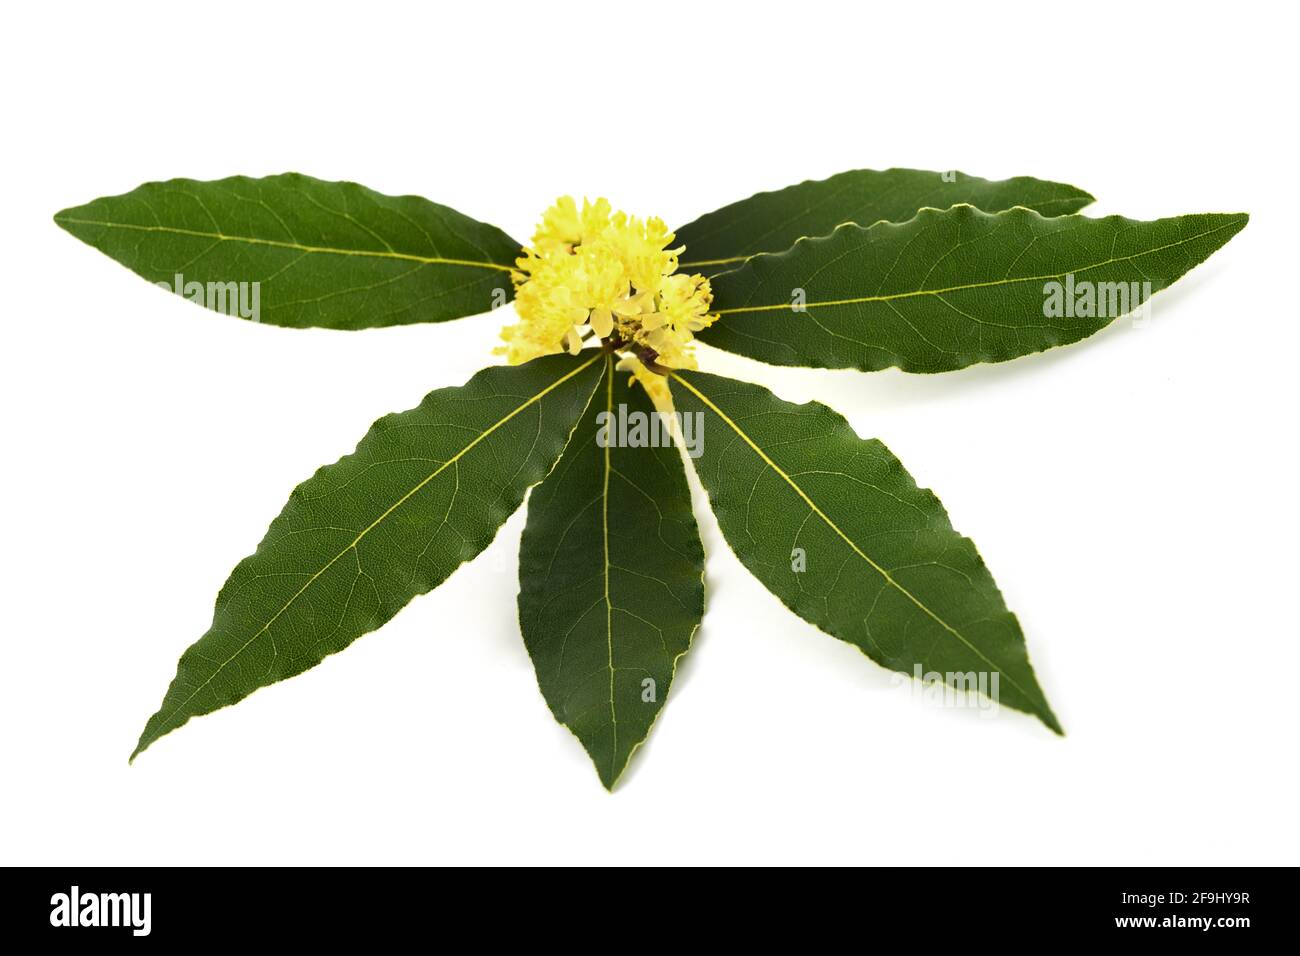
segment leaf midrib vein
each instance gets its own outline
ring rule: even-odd
[[[609,489],[611,470],[611,443],[608,434],[604,449],[602,495],[602,550],[604,597],[606,608],[607,658],[609,673],[609,698],[613,740],[611,751],[611,777],[616,777],[618,752],[618,727],[615,702],[615,669],[613,659],[612,602],[610,592],[609,511]],[[606,382],[606,423],[613,422],[613,373],[611,360],[607,357],[605,374]]]
[[[1014,687],[1032,701],[1036,698],[1027,692],[997,664],[893,577],[889,571],[875,561],[852,540],[813,500],[792,477],[773,461],[753,439],[729,416],[693,385],[674,373],[671,377],[686,388],[723,420],[751,449],[760,459],[792,488],[812,511],[865,562],[887,582],[989,666],[1000,673]]]
[[[281,615],[327,571],[345,555],[356,548],[365,537],[402,505],[448,468],[454,465],[473,448],[524,410],[593,364],[601,356],[594,356],[532,396],[480,433],[453,456],[443,463],[399,498],[357,535],[351,542],[311,576],[266,623],[226,659],[184,700],[173,708],[159,723],[159,727],[164,727],[232,661],[240,655],[270,628]],[[160,736],[155,733],[152,740]]]
[[[56,222],[182,235],[194,237],[295,250],[311,254],[325,254],[410,261],[421,263],[484,268],[512,272],[514,267],[494,262],[438,257],[429,257],[391,251],[365,250],[352,250],[332,247],[312,246],[299,243],[253,237],[228,235],[218,232],[208,232],[168,226],[154,226],[68,217],[56,218]]]
[[[735,262],[746,262],[761,255],[774,253],[758,251],[720,258],[689,261],[679,263],[679,270],[688,270],[703,266],[723,265]],[[1042,208],[1063,203],[1077,202],[1082,196],[1061,196],[1050,199],[1044,199],[1020,205],[1042,214]],[[899,223],[905,222],[907,217],[883,217],[872,220],[872,224],[887,222]],[[863,218],[860,214],[855,218],[845,220],[833,228],[837,229],[844,225],[864,225]],[[796,217],[781,224],[783,226],[800,217]],[[876,205],[882,205],[881,201],[877,198]],[[973,200],[969,204],[979,206]],[[807,235],[800,238],[812,238]],[[918,206],[925,206],[922,201]],[[697,244],[701,237],[696,237]],[[713,232],[723,231],[720,229]]]
[[[1186,244],[1239,224],[1239,220],[1234,220],[1213,229],[1126,256],[1114,257],[1055,273],[958,285],[939,289],[919,290],[891,294],[848,298],[835,300],[801,302],[801,308],[833,307],[874,302],[885,302],[921,296],[940,296],[944,294],[966,290],[1059,279],[1070,273],[1079,273],[1120,262],[1124,262]],[[791,302],[783,301],[779,303],[714,310],[716,315],[791,309]]]

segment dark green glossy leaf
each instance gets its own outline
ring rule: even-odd
[[[292,173],[259,179],[240,177],[208,182],[180,179],[145,184],[130,192],[61,211],[55,217],[56,224],[144,277],[217,311],[280,326],[354,329],[445,320],[483,312],[506,301],[513,294],[509,274],[521,245],[501,230],[417,196],[386,196],[354,183],[323,181]]]
[[[967,205],[943,211],[928,208],[904,224],[845,225],[827,237],[801,241],[784,254],[757,256],[738,269],[713,279],[714,309],[722,318],[699,337],[712,345],[772,364],[874,370],[895,366],[908,372],[942,372],[981,362],[1003,361],[1084,339],[1170,284],[1208,257],[1246,225],[1247,214],[1200,214],[1143,222],[1113,216],[1100,219],[1070,216],[1047,219],[1025,208],[989,214]]]
[[[686,246],[682,271],[714,275],[738,267],[748,257],[761,252],[782,252],[800,238],[826,235],[845,222],[868,226],[880,221],[901,222],[911,219],[923,207],[947,208],[957,204],[969,204],[991,213],[1022,205],[1050,217],[1077,212],[1094,200],[1091,195],[1072,186],[1023,176],[995,182],[953,171],[944,172],[903,169],[846,171],[821,181],[808,181],[776,191],[761,193],[714,211],[677,230],[677,241]]]
[[[666,702],[678,660],[686,653],[703,613],[703,552],[691,508],[690,493],[680,455],[671,445],[633,445],[617,426],[654,427],[654,409],[642,388],[630,385],[607,358],[603,380],[555,469],[531,494],[521,547],[519,612],[521,628],[543,694],[557,720],[569,727],[587,750],[604,785],[611,789]]]
[[[748,569],[793,611],[816,626],[856,646],[884,667],[912,675],[937,674],[953,686],[994,688],[1000,703],[1033,714],[1054,731],[1061,732],[1029,663],[1022,633],[972,542],[954,531],[942,506],[930,491],[919,488],[898,461],[878,440],[862,441],[840,415],[820,403],[789,404],[762,387],[702,373],[674,373],[673,396],[678,411],[704,414],[704,452],[695,464],[727,541]]]
[[[353,453],[322,469],[295,490],[254,554],[239,563],[218,596],[211,629],[185,652],[159,710],[147,723],[132,757],[191,718],[234,703],[258,688],[303,672],[388,620],[417,595],[429,591],[489,544],[500,526],[553,465],[590,400],[602,369],[600,356],[578,357],[549,356],[518,367],[485,369],[463,386],[435,390],[416,408],[379,419]]]

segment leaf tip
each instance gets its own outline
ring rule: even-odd
[[[150,735],[150,727],[146,726],[139,737],[136,745],[128,759],[128,765],[132,765],[137,757],[147,749],[156,741],[159,735],[155,734]],[[154,723],[151,718],[150,724]]]
[[[589,752],[591,758],[601,784],[607,793],[613,793],[627,765],[626,761],[620,766],[610,765],[606,767],[597,760],[596,755]]]
[[[1036,714],[1042,723],[1057,736],[1064,738],[1066,735],[1060,723],[1052,711],[1045,706],[1042,710]]]

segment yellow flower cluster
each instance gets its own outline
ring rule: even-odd
[[[580,210],[572,197],[565,196],[544,213],[542,222],[512,275],[516,291],[516,311],[520,320],[501,332],[506,345],[496,350],[515,365],[566,349],[576,355],[584,345],[599,340],[625,355],[619,367],[632,370],[643,383],[653,379],[648,368],[695,368],[691,342],[695,334],[717,318],[707,313],[713,297],[706,277],[675,274],[682,248],[668,248],[675,237],[658,218],[643,220],[612,210],[607,200],[584,201]]]

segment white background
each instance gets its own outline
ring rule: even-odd
[[[0,714],[0,862],[51,864],[424,863],[1296,863],[1297,505],[1297,199],[1295,25],[1285,4],[1151,5],[819,4],[607,3],[367,5],[11,5],[4,9],[3,389]],[[824,399],[892,448],[979,547],[1021,621],[1043,686],[1069,734],[1062,740],[1009,710],[994,720],[925,703],[859,653],[796,619],[742,569],[701,507],[709,563],[707,617],[660,723],[614,795],[603,791],[580,746],[547,712],[517,630],[514,575],[521,511],[484,555],[380,630],[309,672],[169,734],[129,768],[125,760],[186,647],[207,628],[216,591],[302,478],[351,449],[373,419],[487,364],[502,315],[352,334],[275,329],[210,314],[167,295],[53,226],[54,211],[157,179],[298,171],[436,199],[526,239],[539,212],[562,192],[608,196],[618,207],[679,223],[748,194],[852,168],[895,166],[1075,182],[1100,198],[1087,213],[1152,218],[1189,212],[1250,211],[1253,221],[1228,246],[1153,303],[1154,315],[1050,354],[936,377],[770,369],[702,349],[702,367],[766,383],[788,400]]]

